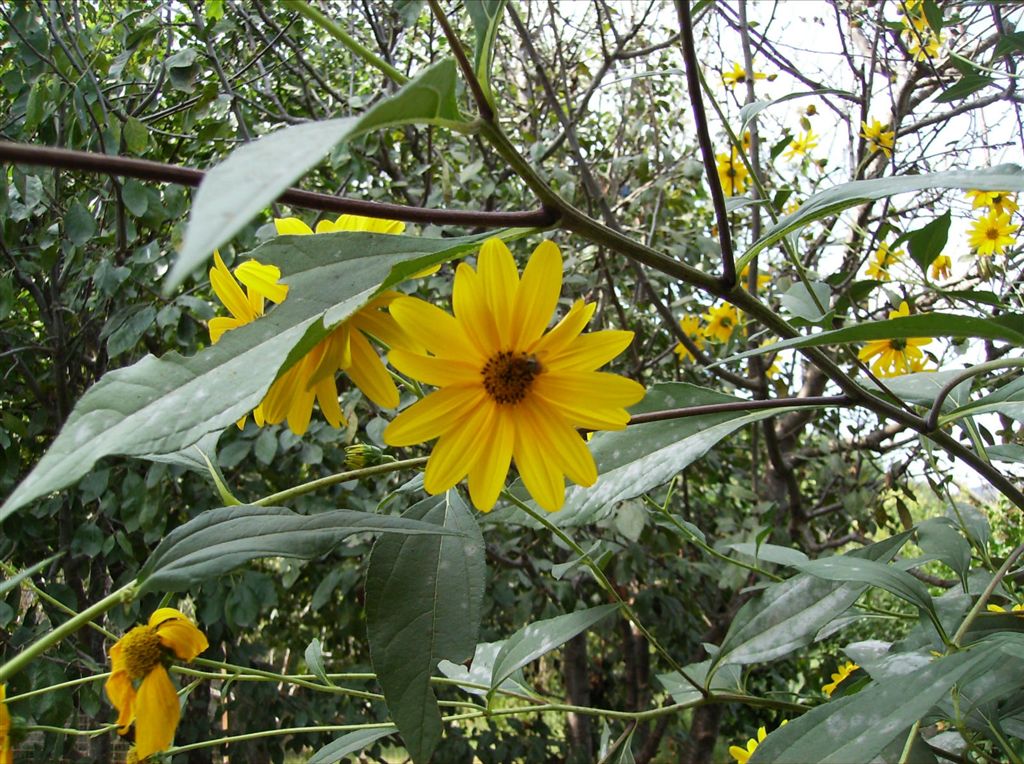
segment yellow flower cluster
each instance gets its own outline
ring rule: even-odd
[[[862,130],[860,134],[868,143],[870,152],[876,152],[881,151],[887,159],[891,158],[895,139],[895,130],[886,130],[887,126],[882,124],[879,120],[873,119],[871,124],[862,121]]]
[[[739,156],[734,147],[728,154],[722,152],[716,156],[717,162],[716,166],[718,175],[724,194],[730,196],[741,194],[745,191],[749,181],[749,173],[746,166]]]
[[[882,242],[878,248],[873,258],[866,268],[866,277],[881,281],[887,281],[891,280],[891,275],[889,269],[900,261],[905,254],[904,250],[892,250],[887,243]]]
[[[1012,215],[1018,211],[1018,206],[1013,195],[1007,192],[970,190],[965,193],[972,202],[972,209],[983,211],[982,217],[975,221],[969,230],[968,243],[979,257],[991,257],[997,254],[1004,254],[1007,248],[1015,243],[1015,234],[1020,225],[1012,223]]]
[[[796,138],[791,139],[787,149],[783,154],[784,158],[791,160],[804,157],[808,155],[811,149],[816,147],[819,142],[819,137],[812,130],[808,129]]]
[[[903,21],[903,30],[901,34],[911,59],[916,62],[923,62],[937,59],[944,39],[940,32],[932,28],[924,12],[923,4],[906,2],[907,14]]]
[[[931,338],[894,338],[870,341],[858,353],[859,360],[865,362],[875,359],[870,366],[872,373],[881,378],[891,377],[914,372],[926,371],[926,360],[920,347],[931,343]],[[888,313],[889,320],[910,315],[908,303],[903,300],[898,309]]]

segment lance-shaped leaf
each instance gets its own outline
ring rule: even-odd
[[[384,536],[375,544],[370,557],[366,586],[366,614],[371,660],[383,690],[388,709],[414,762],[427,762],[441,737],[441,717],[430,680],[441,659],[460,664],[473,656],[480,624],[485,572],[483,539],[472,514],[455,490],[417,503],[402,516],[439,525],[463,535],[457,536]]]
[[[943,421],[950,421],[960,418],[990,412],[997,412],[1018,420],[1024,420],[1024,378],[1018,378],[977,400],[962,406],[943,418]]]
[[[490,73],[496,36],[507,0],[472,0],[466,4],[466,9],[469,14],[473,24],[475,35],[474,62],[474,72],[488,100],[493,104],[494,100],[490,84]]]
[[[746,251],[737,263],[737,268],[742,268],[762,250],[780,241],[788,234],[796,231],[814,221],[866,202],[900,194],[932,189],[975,189],[991,191],[1024,192],[1024,175],[1018,165],[1005,164],[992,168],[913,175],[854,181],[839,185],[811,196],[796,211],[780,220]]]
[[[327,553],[344,538],[355,533],[386,532],[414,535],[445,536],[457,535],[458,531],[420,520],[341,509],[310,515],[301,515],[283,507],[240,505],[209,510],[172,531],[160,542],[139,573],[140,591],[182,591],[195,584],[226,573],[253,559],[268,557],[284,557],[311,559]]]
[[[357,730],[343,735],[317,751],[313,755],[306,764],[335,764],[342,761],[344,757],[362,750],[377,740],[392,734],[398,730],[392,724],[383,727]]]
[[[409,259],[419,263],[426,256],[453,257],[475,248],[486,236],[439,239],[359,233],[279,237],[252,251],[257,259],[279,265],[290,288],[289,298],[258,320],[225,333],[218,343],[188,358],[172,352],[160,358],[147,356],[132,366],[109,372],[79,400],[62,430],[38,464],[0,509],[0,520],[33,499],[78,481],[103,456],[166,454],[184,450],[211,432],[219,431],[253,409],[260,402],[273,380],[335,325],[359,308],[385,279],[394,265]],[[327,327],[319,318],[327,313]]]
[[[466,125],[458,111],[455,90],[456,81],[454,59],[444,59],[426,68],[393,95],[380,101],[362,116],[307,123],[287,127],[243,145],[207,173],[195,196],[181,251],[165,282],[164,293],[169,294],[193,270],[204,262],[215,248],[228,241],[257,214],[275,200],[299,178],[319,162],[339,143],[374,129],[401,124],[431,124],[462,128]]]

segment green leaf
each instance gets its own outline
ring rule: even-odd
[[[333,683],[327,675],[323,661],[322,647],[319,638],[314,638],[305,649],[304,656],[309,671],[315,675],[325,684],[333,686]]]
[[[64,218],[65,231],[66,235],[75,245],[80,246],[84,244],[92,238],[96,232],[95,220],[92,215],[77,199],[70,207]]]
[[[591,488],[570,487],[562,510],[551,518],[562,527],[588,523],[600,512],[609,510],[618,502],[639,496],[669,480],[685,467],[704,456],[714,445],[744,425],[789,411],[789,409],[748,412],[737,411],[703,415],[635,425],[621,431],[597,433],[591,441],[591,449],[597,464],[599,479]],[[643,401],[630,411],[637,413],[743,400],[708,389],[683,383],[663,383],[650,387]]]
[[[494,99],[490,84],[490,74],[495,40],[507,0],[467,0],[466,9],[470,16],[473,24],[476,38],[474,53],[474,71],[486,97],[493,105]]]
[[[750,760],[751,764],[812,761],[824,764],[870,761],[892,741],[902,735],[948,692],[967,673],[995,663],[998,653],[990,650],[975,650],[945,656],[914,672],[869,684],[858,693],[823,704],[773,731],[757,748]]]
[[[493,666],[498,654],[504,647],[506,640],[487,643],[478,643],[475,648],[473,657],[469,667],[443,660],[437,666],[446,677],[469,684],[490,686],[493,673]],[[510,677],[505,679],[497,688],[529,696],[532,691],[526,687],[521,671],[517,671]],[[486,697],[490,690],[466,686],[459,688],[470,694]]]
[[[855,99],[854,95],[846,91],[828,88],[806,91],[794,92],[773,100],[762,100],[754,101],[742,107],[740,111],[740,127],[738,132],[741,136],[755,116],[765,109],[790,100],[818,95],[834,94],[847,97],[851,99]]]
[[[251,252],[255,259],[280,265],[292,296],[258,320],[226,333],[218,343],[188,358],[172,352],[158,359],[149,355],[132,366],[109,372],[82,397],[46,454],[0,509],[0,521],[28,501],[72,483],[88,472],[99,458],[115,454],[138,456],[182,451],[212,432],[219,431],[252,410],[262,399],[272,381],[334,326],[361,306],[396,264],[426,256],[451,257],[466,253],[492,234],[446,239],[357,233],[277,237]],[[319,317],[329,312],[328,326]],[[300,353],[291,352],[304,339]]]
[[[765,543],[760,545],[748,542],[728,544],[731,548],[738,552],[759,560],[792,567],[797,567],[809,561],[807,555],[796,549]]]
[[[144,215],[148,208],[149,196],[145,187],[135,179],[127,179],[122,187],[121,197],[125,206],[131,213],[137,217]]]
[[[989,412],[996,412],[1018,420],[1024,420],[1024,377],[1019,377],[980,399],[961,406],[942,418],[943,423],[961,418]]]
[[[134,310],[117,328],[112,331],[107,339],[107,354],[112,359],[133,348],[153,324],[156,318],[156,308],[147,305],[138,310]]]
[[[371,551],[366,584],[366,617],[371,659],[392,717],[414,762],[427,762],[441,737],[441,717],[430,679],[440,660],[462,663],[473,655],[480,623],[485,578],[484,543],[475,519],[456,491],[419,502],[404,513],[402,517],[438,524],[461,536],[385,536],[378,540]]]
[[[911,257],[918,265],[923,273],[927,274],[931,264],[941,253],[947,242],[951,218],[950,210],[947,210],[944,214],[920,228],[906,234]]]
[[[714,660],[714,665],[759,663],[782,657],[810,643],[821,628],[852,606],[867,587],[864,583],[842,583],[824,580],[806,573],[800,573],[785,581],[768,587],[761,597],[745,603],[736,616]],[[911,534],[903,533],[847,554],[844,558],[855,557],[867,560],[890,560],[907,540]]]
[[[122,134],[128,151],[133,154],[140,154],[144,153],[148,145],[149,139],[149,131],[145,124],[136,118],[132,117],[125,122]]]
[[[1024,445],[1010,444],[996,444],[987,448],[986,451],[989,457],[995,460],[1013,463],[1024,463]]]
[[[933,556],[945,564],[959,576],[965,591],[968,589],[967,576],[970,568],[971,554],[971,546],[958,530],[956,525],[951,519],[944,517],[932,517],[920,523],[917,528],[918,544],[925,553]]]
[[[0,580],[0,597],[2,597],[22,581],[34,575],[41,570],[63,555],[63,551],[40,561],[10,577]]]
[[[795,316],[813,324],[822,323],[830,314],[831,288],[823,282],[809,282],[810,289],[802,282],[797,282],[788,290],[780,296],[781,305]]]
[[[712,664],[711,659],[699,663],[687,665],[683,669],[688,677],[706,689],[735,692],[741,692],[741,669],[739,665],[724,665],[712,675],[709,684],[708,673]],[[684,704],[696,704],[702,701],[704,696],[694,685],[677,672],[656,675],[656,679],[672,697],[675,703]]]
[[[946,103],[961,100],[989,86],[994,84],[994,80],[986,76],[974,74],[962,78],[934,98],[935,102]]]
[[[230,571],[253,559],[271,557],[310,559],[327,553],[346,537],[355,533],[380,532],[433,537],[448,536],[459,533],[458,529],[444,528],[427,521],[341,509],[331,510],[314,515],[300,515],[286,508],[241,505],[208,510],[166,535],[139,572],[140,591],[183,591],[195,584]]]
[[[570,613],[529,624],[523,627],[507,640],[495,660],[491,682],[492,689],[497,687],[517,670],[525,666],[588,629],[617,609],[617,605],[609,604]]]
[[[949,382],[963,373],[963,369],[955,369],[930,372],[918,372],[891,378],[884,380],[885,388],[903,401],[925,407],[932,407],[937,396]],[[969,399],[971,384],[971,379],[959,383],[947,396],[942,408],[951,410]],[[862,381],[862,385],[876,393],[883,392],[880,386],[868,378]]]
[[[362,750],[372,743],[397,731],[397,728],[392,725],[378,728],[357,730],[343,735],[317,751],[313,755],[306,764],[335,764],[347,756]]]
[[[836,186],[811,196],[796,211],[780,220],[763,234],[743,255],[737,263],[737,270],[745,267],[758,252],[780,241],[787,235],[802,228],[812,222],[866,202],[902,193],[909,193],[929,189],[974,189],[995,191],[1024,192],[1024,175],[1018,165],[1004,164],[997,167],[973,170],[886,177],[877,179],[854,181]]]
[[[242,146],[206,174],[195,196],[181,251],[165,282],[163,294],[168,295],[219,246],[228,241],[256,215],[289,188],[291,184],[319,162],[341,141],[381,127],[411,123],[464,127],[456,101],[454,60],[444,59],[426,68],[392,96],[379,102],[361,117],[336,119],[290,126]]]

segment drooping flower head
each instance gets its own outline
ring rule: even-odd
[[[948,279],[951,275],[952,261],[950,257],[940,253],[932,262],[930,266],[930,275],[933,280]]]
[[[895,139],[895,131],[885,130],[886,126],[882,124],[879,120],[873,119],[870,125],[866,122],[862,122],[862,129],[861,136],[867,141],[872,152],[881,151],[887,159],[891,157]]]
[[[972,209],[982,208],[1000,213],[1012,213],[1017,211],[1018,207],[1013,194],[1003,191],[966,190],[965,194],[972,203]]]
[[[0,764],[13,764],[13,747],[11,741],[11,721],[9,712],[6,703],[6,684],[0,684]]]
[[[892,278],[889,271],[890,267],[899,262],[905,253],[902,249],[896,250],[891,249],[887,243],[883,242],[877,249],[873,259],[868,265],[865,272],[867,277],[875,279],[879,281],[888,281]]]
[[[1003,254],[1008,246],[1014,245],[1015,239],[1014,234],[1020,226],[1011,223],[1010,213],[1000,213],[993,208],[989,213],[974,223],[970,230],[968,240],[971,247],[975,250],[977,255],[983,257],[990,257],[996,254]]]
[[[727,196],[732,196],[743,193],[747,186],[749,173],[745,165],[738,157],[734,149],[730,154],[717,154],[717,171],[723,192]]]
[[[895,338],[869,341],[858,353],[859,360],[866,362],[875,358],[870,367],[873,374],[881,378],[891,377],[914,372],[925,371],[925,363],[924,354],[920,347],[931,343],[931,338]],[[902,301],[898,309],[887,314],[889,319],[910,316],[909,307],[907,301]]]
[[[705,336],[720,342],[728,342],[738,323],[738,313],[735,307],[729,303],[711,307],[702,317],[707,322],[703,331]]]
[[[437,439],[425,469],[424,486],[431,495],[448,490],[468,474],[471,500],[478,509],[488,512],[497,500],[513,458],[524,485],[540,506],[549,511],[559,510],[564,501],[564,477],[588,487],[598,479],[594,460],[577,429],[624,429],[630,418],[625,409],[643,398],[645,388],[630,379],[595,370],[622,352],[632,340],[633,332],[608,330],[581,334],[597,306],[577,301],[554,329],[544,332],[557,305],[562,281],[562,259],[556,244],[545,240],[535,249],[521,277],[510,251],[500,239],[489,239],[481,248],[475,271],[467,262],[458,265],[453,286],[453,315],[414,297],[399,297],[389,307],[396,321],[427,349],[425,353],[393,348],[388,359],[400,372],[439,389],[402,411],[383,432],[384,441],[390,446],[409,446]]]
[[[105,685],[108,697],[119,713],[117,723],[120,734],[125,735],[134,720],[136,751],[139,760],[170,747],[180,716],[177,692],[164,664],[173,658],[188,662],[207,649],[208,643],[204,634],[181,612],[172,608],[160,608],[151,615],[147,625],[134,627],[109,649],[112,672]]]
[[[680,320],[680,326],[682,330],[694,343],[698,349],[703,349],[704,345],[704,339],[699,317],[695,315],[688,315]],[[679,356],[679,361],[695,360],[692,354],[686,346],[681,343],[677,343],[673,351]]]
[[[749,738],[745,748],[733,745],[729,747],[728,752],[735,760],[736,764],[746,764],[760,743],[764,741],[767,736],[766,728],[762,726],[758,728],[756,738]],[[779,726],[785,726],[789,720],[784,720]]]
[[[822,687],[823,692],[830,698],[834,692],[843,681],[860,668],[858,664],[848,661],[838,667],[837,672],[831,674],[832,681]]]
[[[811,130],[807,130],[798,137],[791,139],[787,149],[783,154],[783,157],[790,160],[807,156],[810,150],[818,145],[818,136]]]

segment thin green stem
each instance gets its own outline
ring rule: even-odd
[[[111,672],[103,672],[105,673],[96,674],[32,690],[16,695],[8,696],[5,702],[9,704],[47,693],[103,680],[110,676]]]
[[[240,735],[228,736],[181,746],[172,747],[164,753],[168,756],[205,748],[284,735],[330,732],[347,732],[374,729],[394,729],[394,725],[390,722],[380,723],[294,727],[265,730]]]
[[[29,646],[0,667],[0,683],[4,682],[31,662],[36,657],[117,605],[129,601],[133,598],[137,583],[132,581],[57,627]]]
[[[18,729],[27,732],[39,731],[81,737],[96,737],[110,732],[117,728],[117,724],[110,724],[101,728],[92,730],[83,730],[46,725],[26,725]]]
[[[418,457],[339,473],[315,480],[267,496],[250,503],[256,506],[271,506],[331,485],[372,476],[407,469],[423,467],[427,461],[427,457]]]
[[[406,75],[388,63],[350,35],[336,22],[303,0],[292,0],[289,6],[306,18],[332,35],[354,54],[361,58],[367,63],[376,68],[393,81],[399,85],[403,85],[410,80]]]
[[[953,636],[951,644],[955,647],[960,647],[963,639],[971,625],[985,607],[988,600],[1000,583],[1024,552],[1024,543],[1013,550],[991,579]]]

